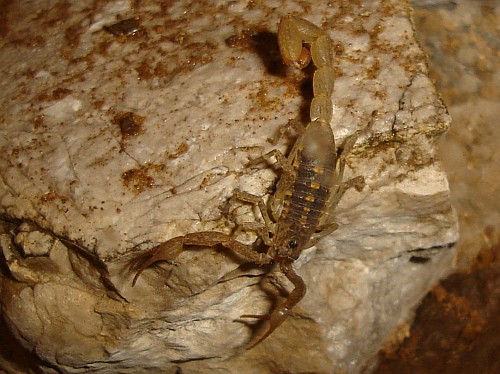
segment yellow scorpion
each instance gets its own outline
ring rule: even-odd
[[[133,285],[144,270],[159,261],[172,261],[188,246],[212,247],[221,246],[232,251],[245,260],[261,266],[276,263],[294,287],[287,299],[267,316],[241,316],[261,318],[268,321],[267,331],[253,337],[246,347],[251,348],[260,343],[285,321],[294,307],[306,294],[306,284],[291,266],[303,250],[312,246],[321,238],[338,227],[333,218],[332,213],[346,189],[352,186],[360,187],[365,182],[361,176],[342,183],[346,153],[354,146],[356,135],[347,138],[343,145],[341,153],[337,151],[333,132],[330,124],[333,111],[331,97],[334,81],[332,67],[332,40],[322,29],[303,19],[292,16],[285,16],[280,21],[278,39],[281,56],[286,64],[302,69],[306,67],[312,59],[317,68],[313,77],[313,88],[314,96],[310,108],[310,121],[306,127],[295,125],[298,137],[287,158],[278,150],[274,150],[261,157],[268,162],[273,156],[276,160],[275,166],[283,170],[274,194],[266,205],[261,197],[240,191],[235,191],[234,198],[256,205],[259,209],[264,222],[240,227],[244,229],[250,229],[258,233],[266,247],[264,252],[255,246],[243,244],[227,234],[212,231],[191,233],[170,239],[133,260],[132,270],[136,272]]]

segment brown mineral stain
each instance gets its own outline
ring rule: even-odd
[[[177,148],[175,152],[171,153],[167,156],[170,159],[175,159],[177,158],[188,151],[188,146],[187,144],[183,142]]]
[[[54,101],[61,100],[72,92],[71,90],[66,88],[59,87],[50,92],[44,92],[37,96],[35,100],[39,102],[44,101]]]
[[[130,190],[135,193],[141,193],[147,189],[152,188],[156,186],[154,176],[152,176],[156,173],[164,173],[164,165],[149,164],[145,164],[145,165],[126,171],[122,174],[122,179],[124,186]]]
[[[41,128],[44,124],[44,115],[39,115],[35,117],[34,122],[34,127],[37,128]]]
[[[2,0],[0,4],[2,10],[0,13],[0,37],[6,37],[9,32],[9,19],[8,15],[9,13],[9,9],[13,2],[13,0]]]
[[[79,22],[68,27],[65,31],[65,39],[68,46],[68,47],[73,48],[77,48],[79,44],[81,35],[84,33],[85,29]]]
[[[367,78],[370,79],[376,79],[381,69],[380,64],[378,59],[375,59],[375,60],[372,64],[367,70]]]
[[[57,200],[62,201],[60,202],[65,203],[67,202],[67,198],[66,197],[61,195],[54,191],[50,191],[40,196],[40,201],[43,203],[48,203]]]
[[[132,169],[127,171],[122,174],[122,178],[124,185],[132,191],[138,193],[142,192],[145,190],[154,186],[154,179],[148,175],[146,171],[140,168],[136,169]]]
[[[62,99],[72,92],[71,90],[64,88],[56,88],[52,93],[52,100],[60,100]]]
[[[134,69],[138,72],[139,79],[143,80],[147,80],[152,78],[153,76],[151,69],[151,63],[148,59],[144,59],[146,60],[141,61],[137,67]]]
[[[125,112],[117,114],[112,121],[119,126],[122,135],[122,139],[125,140],[138,135],[143,131],[142,126],[144,121],[144,117],[142,117],[131,112]]]
[[[233,48],[243,49],[250,50],[253,48],[253,44],[252,37],[257,34],[256,30],[248,29],[244,29],[229,37],[225,39],[225,43],[228,47]]]
[[[139,17],[135,17],[123,20],[122,20],[112,25],[108,26],[104,26],[103,29],[107,32],[117,37],[134,35],[141,31],[141,26],[139,21]]]

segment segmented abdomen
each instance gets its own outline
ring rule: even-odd
[[[327,124],[314,121],[308,125],[298,147],[297,153],[292,164],[295,174],[292,182],[287,188],[279,221],[279,225],[275,239],[278,247],[285,253],[290,254],[289,250],[285,248],[291,241],[295,241],[298,248],[303,248],[318,228],[322,215],[326,214],[328,200],[335,183],[335,168],[336,160],[335,143],[331,129]]]
[[[291,236],[300,242],[307,241],[317,228],[319,221],[325,210],[332,186],[331,183],[334,178],[334,170],[330,167],[320,167],[304,160],[300,160],[296,169],[296,179],[289,191],[286,192],[287,197],[284,202],[280,220],[284,224],[289,227],[290,238]],[[304,239],[299,240],[299,236]]]

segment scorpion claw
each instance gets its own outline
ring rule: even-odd
[[[265,339],[274,332],[274,330],[280,326],[287,318],[290,314],[291,310],[284,306],[275,309],[270,315],[242,315],[241,318],[253,318],[262,320],[267,321],[261,327],[259,332],[254,335],[254,336],[245,346],[246,349],[250,349],[261,343]]]
[[[130,265],[130,270],[136,272],[132,282],[132,286],[135,286],[136,282],[143,271],[149,267],[157,262],[161,261],[165,261],[169,262],[173,260],[182,251],[184,238],[182,237],[178,237],[170,240],[164,243],[158,245],[149,251],[133,260]]]

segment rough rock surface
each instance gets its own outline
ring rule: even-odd
[[[454,253],[450,246],[457,240],[456,217],[450,205],[447,180],[435,155],[435,144],[451,122],[427,75],[425,57],[414,40],[409,5],[401,1],[308,4],[301,1],[213,1],[135,2],[124,1],[59,3],[9,2],[2,17],[0,147],[0,176],[2,275],[0,283],[2,316],[10,335],[40,361],[35,364],[47,371],[90,372],[140,372],[150,368],[163,372],[358,372],[379,348],[404,335],[416,304],[435,282],[452,269]],[[253,219],[253,212],[228,204],[235,187],[261,196],[270,193],[278,175],[271,167],[247,168],[248,161],[275,147],[268,141],[289,120],[307,121],[312,69],[301,73],[282,67],[275,37],[280,17],[291,12],[322,26],[336,43],[332,127],[339,144],[349,134],[366,128],[376,110],[371,130],[363,132],[349,158],[346,177],[364,175],[367,184],[362,191],[348,190],[336,212],[340,228],[303,254],[294,266],[309,288],[294,314],[262,344],[245,353],[238,349],[251,337],[253,321],[239,318],[243,314],[267,314],[280,292],[279,284],[291,289],[278,271],[265,279],[262,269],[242,265],[241,261],[218,250],[186,251],[172,264],[162,264],[146,270],[133,289],[127,265],[132,257],[176,235],[204,230],[230,231],[235,226],[227,211],[237,211],[239,220]],[[293,140],[284,137],[278,147],[285,152]],[[9,357],[3,357],[3,365],[15,367]]]

